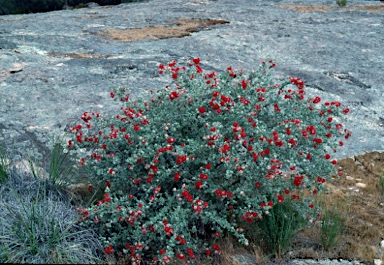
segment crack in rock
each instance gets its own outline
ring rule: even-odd
[[[352,74],[346,73],[340,73],[328,72],[324,72],[325,75],[332,77],[340,81],[343,81],[359,87],[362,88],[371,88],[371,86],[369,85],[367,85],[360,81],[356,78],[351,75]]]

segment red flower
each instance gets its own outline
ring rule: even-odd
[[[107,255],[112,253],[113,252],[113,248],[110,244],[104,251],[106,255],[107,253]]]
[[[284,200],[282,195],[278,195],[278,201],[279,203],[283,203]]]
[[[316,130],[314,126],[311,125],[307,127],[306,130],[308,132],[313,135],[316,134]]]
[[[244,80],[242,80],[241,84],[243,89],[246,89],[247,85],[247,82]]]
[[[135,125],[134,126],[134,130],[136,131],[140,130],[140,126],[137,124]]]
[[[313,101],[314,104],[316,104],[320,102],[321,100],[321,98],[317,96],[316,96],[314,100]]]
[[[301,185],[301,182],[303,178],[302,176],[296,176],[294,179],[294,185],[299,186]]]
[[[328,154],[326,154],[325,157],[325,159],[330,159],[331,156]]]
[[[180,96],[180,93],[179,93],[175,91],[171,92],[169,95],[169,99],[172,101]]]
[[[200,176],[200,179],[204,180],[208,180],[208,175],[206,174],[200,174],[199,178]]]
[[[196,57],[197,58],[193,58],[192,60],[196,65],[200,63],[200,58]]]
[[[201,114],[205,113],[206,111],[204,107],[199,107],[198,110]]]
[[[174,67],[176,64],[176,60],[174,60],[167,65],[170,67]]]
[[[230,145],[226,144],[225,143],[221,149],[222,154],[223,153],[227,153],[230,148]]]
[[[178,172],[177,171],[174,175],[174,181],[176,182],[180,181],[180,173]]]
[[[286,133],[287,135],[291,135],[291,131],[290,128],[286,128]]]
[[[188,248],[187,251],[189,256],[193,259],[195,258],[195,256],[191,248]]]
[[[201,181],[197,181],[196,184],[196,189],[200,190],[202,187],[203,183]]]
[[[212,247],[215,251],[219,251],[221,249],[218,245],[214,244],[213,243]]]

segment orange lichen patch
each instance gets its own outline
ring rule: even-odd
[[[380,4],[378,5],[373,5],[357,6],[351,6],[351,8],[357,8],[355,9],[365,10],[370,12],[374,12],[383,11],[384,9],[384,4]]]
[[[164,21],[175,25],[170,26],[158,25],[152,26],[148,26],[141,28],[136,28],[124,30],[119,30],[113,29],[96,32],[98,34],[106,38],[117,40],[124,42],[130,42],[142,40],[154,40],[172,38],[181,38],[189,35],[194,32],[197,32],[211,26],[219,24],[225,24],[230,22],[223,20],[200,19],[198,18],[178,18],[180,19]]]
[[[295,10],[301,12],[324,12],[334,8],[338,8],[340,7],[334,6],[315,6],[317,5],[311,6],[304,6],[284,5],[280,5],[277,7]],[[380,4],[376,5],[357,5],[347,6],[343,8],[347,10],[345,11],[361,10],[365,10],[371,12],[375,12],[384,10],[384,4]]]
[[[79,53],[65,53],[49,52],[48,55],[55,57],[72,58],[90,58],[94,59],[103,58],[107,58],[110,56],[108,55],[93,54]]]
[[[283,8],[290,9],[302,12],[322,12],[327,11],[335,7],[331,6],[296,6],[284,5],[280,5],[277,7]]]

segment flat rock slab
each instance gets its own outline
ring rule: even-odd
[[[113,6],[106,6],[23,15],[0,16],[0,139],[22,155],[34,150],[36,159],[40,160],[48,154],[52,133],[58,134],[77,122],[84,111],[95,111],[114,114],[119,108],[107,97],[111,88],[122,85],[127,87],[135,97],[146,94],[148,90],[163,87],[169,80],[157,74],[157,65],[175,60],[184,62],[193,57],[200,57],[204,69],[221,71],[230,66],[236,69],[256,69],[261,61],[271,57],[277,64],[276,75],[280,78],[295,76],[303,79],[308,86],[307,93],[312,96],[319,95],[325,100],[337,100],[352,109],[345,126],[354,132],[345,149],[334,155],[340,158],[375,150],[384,151],[384,114],[383,110],[384,88],[384,4],[378,1],[351,1],[346,8],[338,8],[334,1],[318,0],[314,6],[307,1],[281,0],[222,0],[218,1],[153,0],[145,2],[130,3]]]

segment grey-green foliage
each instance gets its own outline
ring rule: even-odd
[[[83,263],[99,263],[102,261],[97,257],[101,250],[97,237],[91,230],[86,230],[77,226],[78,214],[74,208],[60,191],[48,181],[41,181],[25,174],[19,174],[14,167],[7,181],[0,185],[0,262],[54,264],[72,263],[76,264]]]

